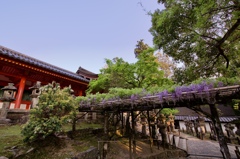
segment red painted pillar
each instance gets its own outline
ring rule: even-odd
[[[82,96],[83,95],[83,91],[81,90],[79,90],[79,96]]]
[[[22,77],[20,82],[17,94],[15,104],[15,109],[19,109],[20,107],[20,105],[21,103],[24,90],[26,81],[26,78],[24,77]]]

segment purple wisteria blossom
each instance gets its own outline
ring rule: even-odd
[[[180,98],[178,96],[177,98],[177,94],[173,92],[171,95],[172,95],[172,99],[175,105],[176,101]]]
[[[224,83],[220,81],[221,82],[218,82],[217,86],[219,87],[223,87],[224,85]]]
[[[184,87],[178,87],[176,88],[175,89],[174,97],[175,95],[178,99],[181,95],[183,94],[181,93],[186,91],[182,91],[182,88]],[[186,88],[184,88],[184,89],[185,89]]]
[[[133,93],[130,98],[132,102],[136,100],[137,99],[135,95]]]
[[[196,84],[192,84],[189,86],[191,91],[198,91],[200,87],[200,86]]]
[[[161,92],[157,94],[158,97],[161,102],[163,99],[163,92]]]
[[[167,97],[169,93],[167,92],[169,91],[165,90],[161,93],[163,93],[163,97]]]

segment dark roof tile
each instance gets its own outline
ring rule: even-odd
[[[89,82],[89,80],[84,78],[77,74],[63,69],[52,65],[41,61],[36,59],[20,53],[7,48],[2,46],[0,46],[0,54],[2,54],[18,60],[23,61],[32,65],[33,65],[44,68],[45,69],[56,72],[57,73],[61,73],[59,74],[65,75],[69,77],[76,78],[74,79],[80,80],[85,82]]]

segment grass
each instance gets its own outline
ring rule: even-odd
[[[11,126],[0,126],[0,156],[9,156],[9,152],[6,152],[6,149],[13,147],[20,144],[20,145],[22,144],[23,136],[21,134],[21,129],[20,125],[13,125]]]
[[[77,123],[76,126],[76,130],[80,129],[93,128],[102,128],[102,125],[100,124],[94,123],[80,122],[81,123]],[[63,131],[65,132],[73,130],[72,129],[72,125],[70,124],[67,124],[63,125]]]
[[[62,139],[51,137],[50,137],[43,141],[39,142],[36,144],[26,145],[23,141],[23,137],[21,134],[21,125],[13,125],[11,126],[0,126],[0,156],[4,156],[10,158],[14,157],[13,156],[13,152],[9,151],[11,148],[16,147],[22,151],[26,151],[32,148],[35,148],[32,152],[28,154],[23,156],[17,157],[17,159],[60,159],[71,158],[73,157],[80,152],[84,151],[88,149],[92,146],[97,146],[98,137],[92,134],[89,134],[82,136],[81,135],[73,140],[67,139]],[[79,122],[76,126],[76,130],[88,128],[102,128],[102,124],[98,124],[83,122]],[[63,131],[67,132],[71,130],[73,125],[69,124],[65,124],[63,127]]]

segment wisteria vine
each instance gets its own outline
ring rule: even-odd
[[[218,88],[235,85],[240,85],[240,79],[238,78],[219,78],[217,79],[210,79],[193,82],[193,83],[189,85],[177,86],[165,86],[156,88],[152,87],[154,88],[148,90],[140,88],[131,89],[115,88],[110,89],[109,93],[101,93],[93,94],[83,97],[84,96],[78,97],[77,96],[78,101],[79,99],[80,107],[85,107],[110,104],[114,102],[116,103],[120,103],[127,100],[133,103],[138,100],[141,100],[142,98],[147,99],[153,96],[157,96],[159,101],[162,102],[164,99],[171,98],[172,101],[175,102],[181,99],[182,95],[185,94],[187,98],[190,93],[188,92],[201,94],[203,91],[207,99],[209,95],[209,91],[214,88]]]

